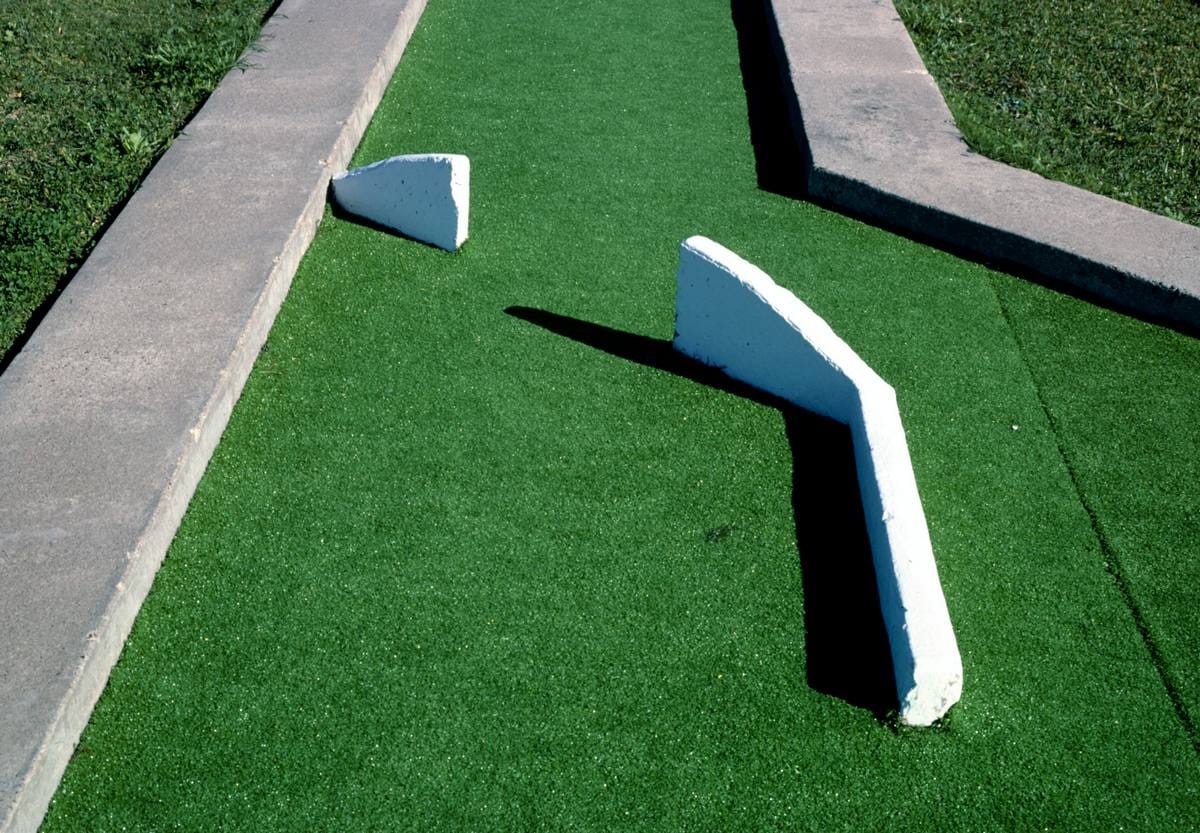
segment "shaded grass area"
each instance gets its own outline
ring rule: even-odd
[[[1194,224],[1200,221],[1200,88],[1200,6],[1190,0],[1090,0],[1070,3],[1008,2],[1001,0],[896,0],[896,4],[930,72],[934,75],[969,146],[984,155]]]
[[[724,2],[537,4],[448,0],[430,5],[356,158],[360,164],[405,151],[465,152],[472,157],[472,239],[454,256],[330,216],[317,236],[52,807],[44,829],[330,830],[853,829],[1194,829],[1200,821],[1200,764],[1105,559],[1040,397],[1074,397],[1067,365],[1052,373],[1038,315],[1084,342],[1121,337],[1129,349],[1167,361],[1158,332],[1087,312],[1038,286],[1011,287],[981,267],[759,188],[730,9]],[[822,564],[851,557],[857,544],[823,521],[854,515],[844,489],[815,480],[836,464],[837,435],[661,357],[671,333],[677,245],[693,232],[711,235],[795,290],[896,387],[966,673],[965,698],[937,730],[902,730],[838,683],[861,673],[872,652],[832,632],[830,611],[848,596]],[[1131,509],[1099,507],[1103,521]]]
[[[59,2],[0,0],[0,358],[23,332],[31,316],[84,259],[113,211],[132,191],[157,156],[165,150],[186,119],[239,58],[257,34],[273,0],[109,0]]]

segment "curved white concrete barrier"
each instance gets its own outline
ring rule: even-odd
[[[457,251],[467,238],[469,207],[469,158],[459,154],[420,154],[397,156],[336,175],[332,178],[333,194],[339,205],[347,211],[407,236],[450,251]]]
[[[677,283],[675,349],[762,390],[850,427],[883,615],[891,649],[902,722],[927,726],[939,718],[961,697],[962,665],[938,575],[894,391],[820,317],[756,266],[709,239],[695,235],[682,243]]]

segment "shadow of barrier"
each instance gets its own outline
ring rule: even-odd
[[[881,722],[898,709],[895,676],[877,586],[849,428],[728,377],[719,370],[677,352],[670,341],[638,335],[535,308],[512,306],[504,311],[509,315],[613,356],[665,372],[781,411],[792,458],[792,502],[797,551],[803,589],[806,682],[812,689],[872,712]]]

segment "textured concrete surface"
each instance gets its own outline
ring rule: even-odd
[[[143,599],[322,214],[331,171],[345,168],[424,7],[424,0],[285,0],[263,31],[263,52],[252,54],[252,70],[231,72],[153,171],[0,379],[0,667],[0,832],[35,831]]]
[[[1121,309],[1200,332],[1200,229],[982,157],[967,148],[935,83],[926,70],[891,0],[766,0],[777,28],[777,46],[794,98],[793,121],[806,155],[808,191],[817,200],[1010,268],[1034,273],[1053,285],[1066,286]]]
[[[458,154],[415,154],[397,156],[335,175],[332,180],[333,197],[344,210],[406,236],[449,251],[457,251],[468,237],[470,164],[468,157]]]
[[[962,665],[937,569],[894,391],[820,317],[757,267],[709,239],[692,236],[681,247],[677,284],[675,349],[734,378],[850,427],[883,617],[890,645],[902,722],[929,726],[962,697]]]

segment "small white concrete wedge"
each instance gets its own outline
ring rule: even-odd
[[[888,633],[902,722],[913,725],[931,725],[962,696],[962,664],[934,560],[929,534],[893,389],[878,376],[819,316],[753,264],[707,238],[695,236],[682,243],[677,281],[675,349],[753,386],[850,427],[884,622]]]
[[[469,191],[469,158],[458,154],[418,154],[397,156],[336,175],[332,179],[333,195],[338,204],[346,211],[404,235],[449,251],[457,251],[468,237]]]

